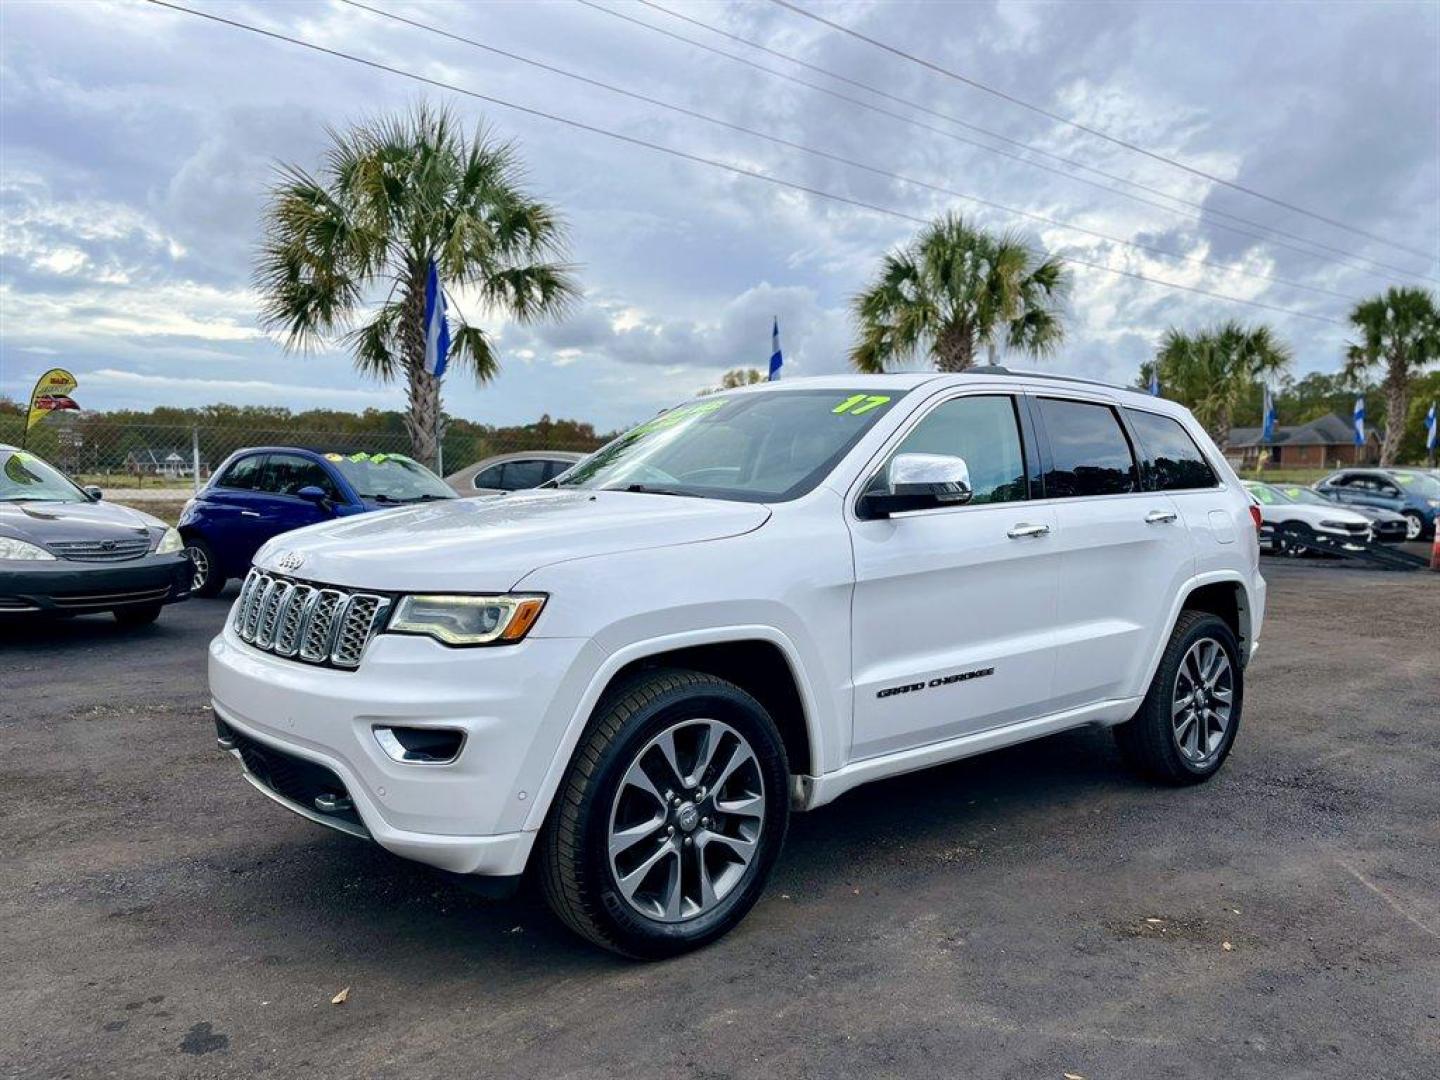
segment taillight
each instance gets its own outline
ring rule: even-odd
[[[1251,519],[1258,534],[1262,525],[1262,515],[1258,506],[1251,504],[1249,508]]]

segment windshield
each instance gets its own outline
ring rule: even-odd
[[[1285,485],[1277,489],[1291,502],[1311,504],[1334,507],[1335,503],[1309,488],[1299,485]]]
[[[1256,501],[1264,505],[1276,505],[1292,501],[1279,490],[1266,484],[1249,482],[1244,485]]]
[[[455,498],[455,493],[436,475],[414,460],[399,454],[370,454],[361,452],[344,455],[327,453],[326,458],[337,468],[362,499],[383,502],[407,502]]]
[[[89,501],[84,492],[58,471],[33,455],[23,451],[0,452],[0,502],[36,501],[81,502]]]
[[[739,393],[691,402],[671,410],[625,433],[552,482],[552,486],[640,491],[755,502],[783,501],[801,496],[813,488],[889,408],[895,395],[872,394],[856,389],[824,390],[806,389]]]
[[[1440,497],[1440,481],[1430,476],[1416,472],[1397,472],[1390,474],[1401,487],[1412,493],[1429,498],[1435,498]]]

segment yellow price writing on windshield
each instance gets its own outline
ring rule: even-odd
[[[890,396],[855,394],[843,401],[832,410],[833,414],[860,415],[879,407],[887,404],[892,400]]]

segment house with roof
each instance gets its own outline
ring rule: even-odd
[[[190,475],[191,469],[190,459],[176,450],[145,448],[130,451],[125,457],[125,469],[132,474],[166,477],[172,479]]]
[[[1265,468],[1331,468],[1345,465],[1368,464],[1378,461],[1379,439],[1373,431],[1368,431],[1365,446],[1355,446],[1351,421],[1332,413],[1301,425],[1276,426],[1272,443],[1265,443],[1261,427],[1231,428],[1225,453],[1227,459],[1238,469],[1254,469],[1258,467],[1262,453],[1267,454]]]

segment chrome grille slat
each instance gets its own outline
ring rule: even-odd
[[[277,578],[273,580],[267,591],[254,641],[258,647],[270,649],[273,644],[282,609],[292,588],[289,582]]]
[[[317,594],[317,590],[312,586],[300,584],[293,587],[281,612],[274,640],[274,651],[279,655],[288,657],[297,654],[299,643],[299,635],[304,621]]]
[[[333,589],[322,589],[318,594],[302,639],[299,655],[301,659],[311,662],[322,663],[328,658],[333,640],[337,612],[345,599],[345,594]]]
[[[371,639],[382,627],[393,600],[381,594],[357,593],[300,582],[253,568],[245,579],[234,609],[233,626],[241,640],[256,648],[284,658],[348,669],[357,668]]]

